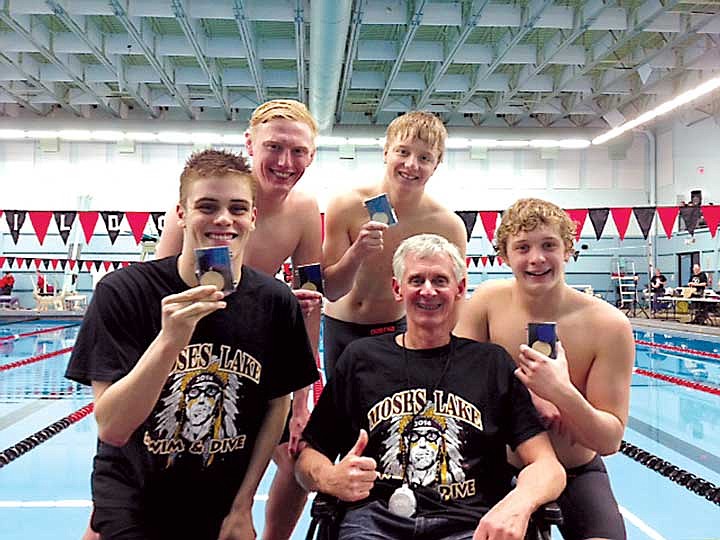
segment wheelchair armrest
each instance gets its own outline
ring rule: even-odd
[[[534,518],[548,525],[561,525],[563,521],[562,511],[557,503],[553,501],[553,502],[546,503],[538,508],[533,515]]]

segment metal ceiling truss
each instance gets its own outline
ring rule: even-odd
[[[607,127],[611,115],[635,116],[686,87],[714,75],[720,67],[720,0],[92,0],[0,0],[0,97],[5,115],[36,116],[67,114],[137,119],[245,120],[258,103],[277,96],[306,101],[325,133],[334,126],[384,124],[407,109],[424,108],[441,115],[449,126],[478,126]],[[695,116],[717,116],[717,106],[704,104],[691,109]]]

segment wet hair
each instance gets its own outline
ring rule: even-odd
[[[299,101],[287,99],[276,99],[265,102],[254,110],[249,123],[249,127],[251,134],[258,125],[269,122],[274,119],[285,119],[300,122],[305,124],[310,128],[313,140],[318,136],[318,124],[305,105]]]
[[[394,254],[392,262],[394,276],[398,281],[402,280],[405,270],[405,262],[407,257],[411,255],[415,256],[420,259],[440,254],[444,254],[448,255],[452,262],[454,275],[459,283],[466,275],[466,265],[457,247],[442,236],[431,234],[418,234],[410,237],[406,239],[399,245]]]
[[[201,178],[218,177],[224,177],[230,175],[239,175],[246,178],[251,191],[253,203],[255,201],[257,189],[257,183],[246,158],[242,155],[222,150],[207,149],[193,154],[188,158],[180,178],[180,203],[184,205],[186,201],[189,185],[194,181]]]
[[[500,225],[496,233],[496,250],[500,257],[507,259],[507,244],[508,238],[521,232],[530,232],[541,226],[547,226],[553,228],[560,236],[564,244],[566,253],[572,251],[576,230],[576,224],[563,209],[550,202],[534,198],[524,198],[517,201],[503,213]]]
[[[424,111],[412,111],[394,119],[389,125],[386,131],[386,136],[385,151],[389,150],[393,143],[410,138],[419,140],[431,146],[433,150],[438,151],[438,158],[437,163],[441,162],[444,154],[447,131],[444,125],[440,119],[432,113]]]

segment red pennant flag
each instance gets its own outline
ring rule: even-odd
[[[620,240],[624,240],[625,235],[629,224],[630,217],[632,212],[632,208],[628,207],[621,207],[619,208],[611,208],[610,211],[617,229],[620,239]]]
[[[4,265],[6,261],[6,257],[2,256],[4,257],[0,257],[0,267],[1,269]]]
[[[16,260],[16,265],[18,269],[21,269],[25,259],[20,257],[17,257]]]
[[[576,231],[575,240],[578,241],[580,240],[581,233],[585,223],[588,213],[588,209],[566,209],[565,211],[568,215],[576,224],[577,229]]]
[[[497,211],[481,211],[479,212],[483,226],[490,242],[493,243],[496,228],[498,213]]]
[[[714,238],[717,231],[718,226],[720,223],[720,206],[710,205],[706,205],[701,207],[702,212],[712,237]]]
[[[40,243],[42,245],[46,236],[49,224],[53,214],[51,211],[29,211],[30,220]]]
[[[137,245],[141,242],[142,236],[150,214],[149,212],[126,212],[125,215],[134,237]]]
[[[106,271],[108,271],[113,262],[109,261],[103,261],[103,265]]]
[[[35,261],[34,262],[36,269],[40,270],[41,262],[42,264],[42,260],[43,259],[37,258],[33,260]]]
[[[59,260],[57,259],[52,259],[50,260],[53,271],[54,270],[56,269],[59,262]]]
[[[676,219],[679,213],[679,207],[662,207],[658,206],[656,210],[659,216],[664,229],[668,238],[669,240],[672,236],[673,227]]]
[[[74,269],[74,268],[76,264],[76,260],[74,259],[70,259],[68,262],[68,264],[71,270]]]
[[[126,267],[129,266],[130,263],[127,261],[122,261],[121,263],[122,267]]]
[[[499,266],[502,266],[504,262],[502,258],[503,257],[497,256],[497,261]]]
[[[466,257],[466,267],[468,267],[469,268],[471,260],[471,257]]]
[[[85,261],[86,270],[91,271],[93,266],[93,261],[91,260],[87,260],[89,261]]]
[[[77,213],[85,236],[86,243],[89,244],[94,232],[95,228],[99,215],[98,211],[82,211]]]
[[[486,256],[481,256],[481,260],[483,265],[483,267],[487,265],[488,257]]]

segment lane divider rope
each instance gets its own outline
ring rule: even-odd
[[[622,440],[620,452],[650,469],[658,473],[690,491],[702,497],[720,507],[720,488],[711,482],[693,474],[641,448]]]
[[[712,352],[691,349],[684,347],[665,344],[658,344],[658,343],[641,340],[635,340],[635,343],[663,350],[667,350],[677,352],[716,359],[720,359],[720,354]]]
[[[67,353],[71,352],[73,349],[73,347],[67,347],[59,350],[15,361],[0,366],[0,372],[20,367],[40,361],[48,358]]]
[[[0,468],[3,467],[59,433],[92,413],[94,408],[94,403],[90,402],[76,411],[40,430],[10,447],[0,452]]]
[[[681,386],[704,392],[711,394],[720,396],[720,388],[715,387],[692,381],[679,377],[667,375],[644,369],[645,368],[634,368],[633,373],[675,384]]]
[[[74,323],[68,325],[53,327],[45,329],[39,330],[17,334],[4,336],[0,336],[0,341],[15,340],[20,339],[18,338],[28,337],[41,334],[58,331],[74,327],[79,325],[81,323]]]

